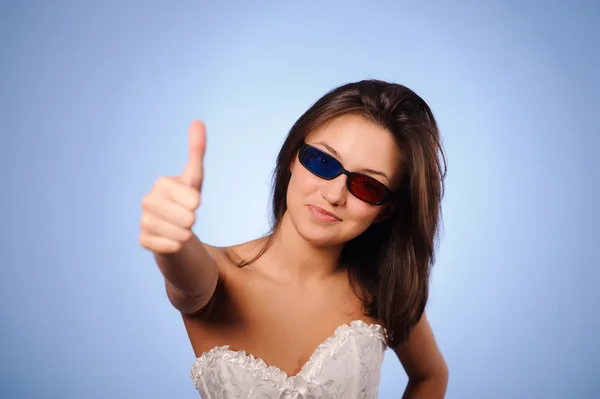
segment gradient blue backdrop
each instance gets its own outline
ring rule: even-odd
[[[440,2],[434,3],[346,1],[300,2],[128,2],[4,1],[0,7],[0,109],[2,188],[2,244],[0,288],[0,398],[197,398],[188,374],[194,357],[179,315],[168,303],[160,275],[149,254],[138,246],[140,201],[158,176],[180,173],[187,156],[187,128],[193,119],[203,119],[208,127],[205,194],[196,231],[208,243],[226,245],[252,239],[266,232],[270,175],[279,146],[291,125],[318,97],[339,84],[366,78],[380,78],[409,85],[429,102],[439,121],[449,158],[444,233],[433,277],[429,316],[451,371],[447,398],[600,398],[599,301],[598,127],[600,51],[600,6],[591,2]],[[407,379],[395,355],[388,350],[382,371],[380,398],[399,398]]]

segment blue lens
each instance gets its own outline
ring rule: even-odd
[[[305,166],[313,173],[325,179],[330,179],[339,175],[341,168],[341,164],[333,157],[323,152],[311,147],[309,147],[305,153],[303,159]]]

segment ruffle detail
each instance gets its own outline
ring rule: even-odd
[[[207,367],[216,360],[223,359],[251,371],[257,379],[269,382],[272,386],[283,387],[294,387],[294,378],[300,377],[304,380],[309,380],[319,373],[327,360],[340,349],[351,334],[363,334],[369,337],[381,340],[385,346],[387,335],[385,328],[378,324],[369,324],[361,320],[355,320],[347,324],[337,327],[333,334],[317,347],[309,359],[295,376],[288,376],[286,372],[274,366],[269,366],[262,358],[256,358],[251,354],[247,354],[244,350],[234,351],[229,349],[229,345],[215,347],[209,351],[204,353],[194,361],[190,374],[196,387],[198,388],[200,379]]]
[[[298,374],[302,374],[306,378],[312,378],[320,372],[326,361],[344,345],[347,338],[352,334],[357,333],[365,335],[369,337],[381,340],[386,345],[386,330],[380,324],[368,324],[361,320],[355,320],[350,323],[339,326],[334,332],[334,334],[329,337],[321,344],[317,348],[303,367]]]
[[[255,358],[252,354],[247,354],[244,350],[236,351],[230,350],[230,345],[216,347],[205,353],[194,361],[190,375],[193,380],[197,388],[200,379],[207,367],[217,360],[223,359],[251,371],[256,378],[270,383],[274,386],[287,385],[286,383],[289,379],[286,372],[274,366],[270,366],[265,363],[263,359],[259,358]]]

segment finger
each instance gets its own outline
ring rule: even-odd
[[[176,203],[188,210],[196,210],[200,203],[200,192],[184,183],[178,178],[165,178],[155,185],[156,195],[150,196],[147,199],[151,202],[155,202],[159,204],[165,201]]]
[[[195,121],[190,125],[189,132],[189,150],[188,161],[184,170],[180,177],[183,182],[199,191],[201,188],[203,176],[203,165],[206,146],[206,134],[205,125],[199,121]]]
[[[195,221],[195,213],[184,207],[180,204],[165,199],[161,200],[151,199],[146,199],[143,203],[143,207],[144,215],[148,214],[151,217],[160,219],[184,229],[191,229]]]
[[[145,214],[142,220],[142,230],[148,235],[160,237],[179,242],[185,242],[189,240],[193,234],[190,229],[186,229],[159,218],[153,215]]]
[[[170,239],[162,237],[155,236],[144,233],[140,235],[139,241],[141,246],[153,252],[163,254],[176,253],[181,249],[182,245],[180,242]]]

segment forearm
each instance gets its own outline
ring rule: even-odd
[[[178,252],[171,254],[162,254],[154,253],[155,260],[166,281],[168,291],[170,286],[183,296],[193,299],[211,296],[217,283],[218,277],[218,269],[215,261],[206,250],[203,243],[194,235],[191,239],[183,245]]]
[[[402,399],[419,399],[423,398],[430,399],[443,399],[445,396],[448,379],[447,373],[424,379],[409,379],[409,381],[403,396]]]

